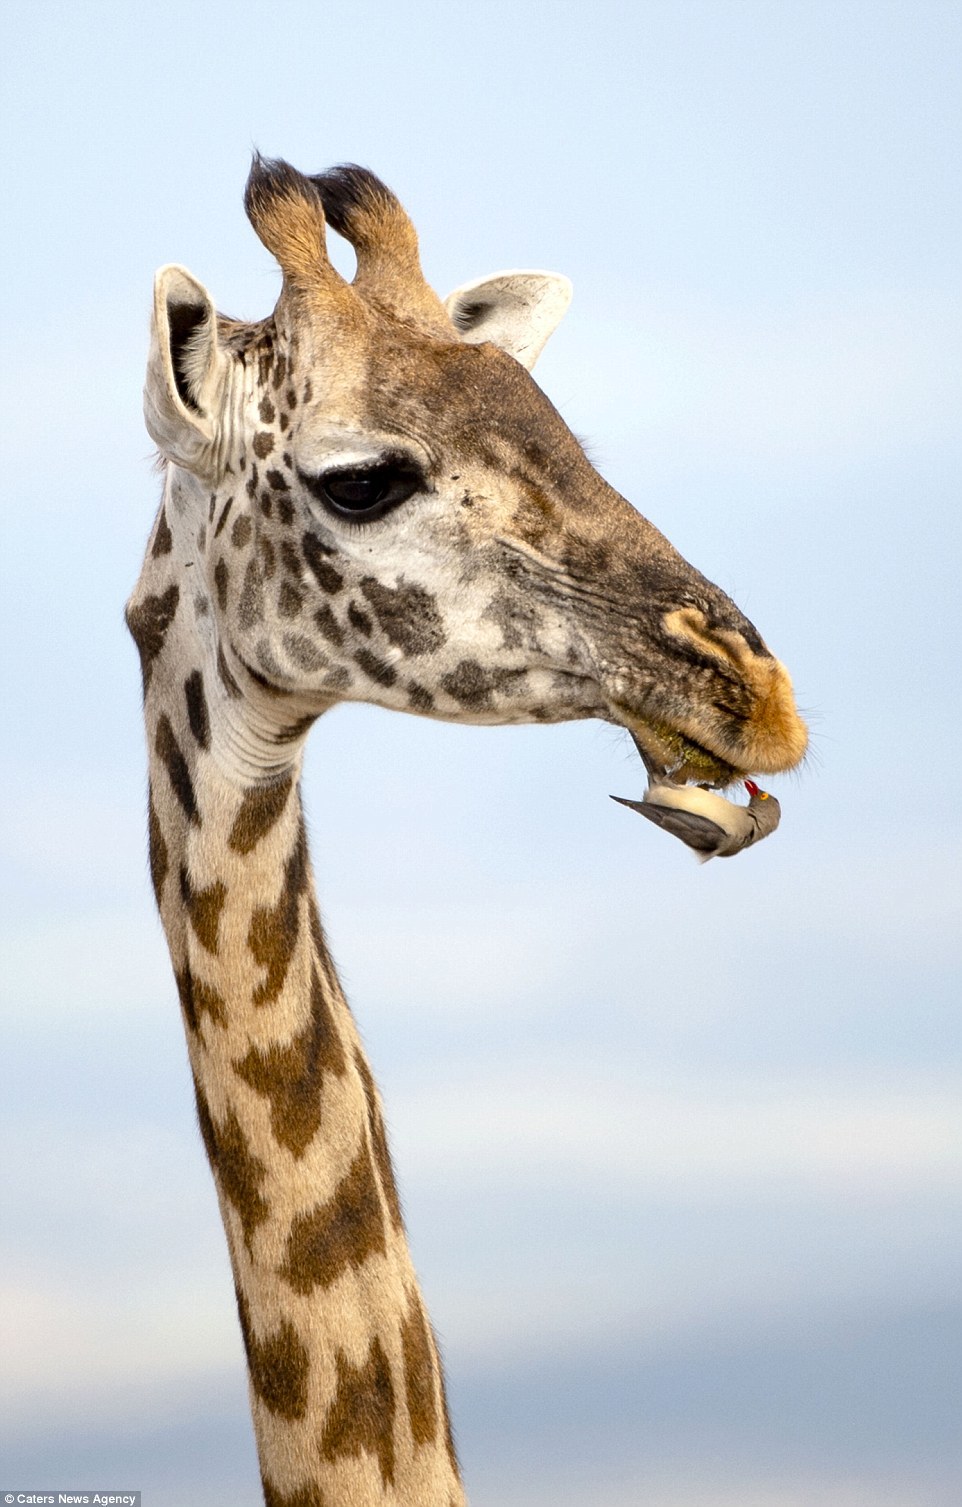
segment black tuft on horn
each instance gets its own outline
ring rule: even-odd
[[[325,217],[321,198],[312,180],[281,159],[265,159],[255,152],[245,192],[245,208],[252,225],[262,242],[278,261],[288,282],[304,287],[342,281],[328,262],[325,239]]]
[[[353,243],[358,236],[364,242],[370,237],[373,227],[397,216],[408,219],[397,197],[372,171],[356,164],[340,164],[321,174],[312,176],[311,181],[319,193],[328,222],[335,231]]]
[[[436,333],[451,334],[451,324],[439,300],[423,278],[414,226],[398,198],[372,171],[354,164],[342,164],[312,178],[329,224],[352,245],[357,255],[357,271],[352,285],[361,296],[405,319],[412,319],[432,327]]]
[[[246,214],[253,221],[275,199],[316,201],[317,194],[313,179],[299,172],[283,159],[265,158],[255,150],[245,190],[244,201]]]

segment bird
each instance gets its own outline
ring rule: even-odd
[[[701,862],[717,857],[733,856],[773,832],[779,824],[781,812],[778,800],[763,790],[751,779],[743,781],[750,797],[747,807],[737,804],[700,786],[680,786],[665,782],[652,782],[641,802],[613,796],[614,800],[636,811],[658,826],[677,837],[695,852]]]

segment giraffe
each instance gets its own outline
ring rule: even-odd
[[[652,769],[721,787],[746,774],[794,767],[807,745],[787,673],[740,611],[600,477],[528,371],[568,304],[568,282],[548,273],[508,273],[466,285],[442,303],[423,278],[414,228],[395,196],[368,170],[347,166],[313,177],[255,155],[244,198],[249,221],[282,270],[281,294],[270,318],[247,324],[218,315],[207,291],[186,269],[168,265],[156,275],[144,418],[165,464],[164,494],[126,617],[141,658],[149,769],[149,867],[179,993],[202,1138],[212,1170],[231,1258],[266,1507],[454,1507],[465,1499],[446,1406],[441,1361],[409,1255],[379,1096],[324,940],[304,833],[298,780],[307,731],[330,706],[346,700],[479,725],[600,718],[628,729]],[[349,284],[327,258],[326,224],[355,247],[357,272]]]

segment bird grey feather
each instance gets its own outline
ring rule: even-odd
[[[775,831],[780,819],[780,803],[750,780],[744,781],[751,797],[747,806],[742,806],[702,787],[678,786],[664,780],[652,779],[642,801],[612,797],[679,839],[694,851],[702,862],[718,857],[733,856]]]
[[[688,846],[697,851],[709,854],[715,853],[725,838],[724,829],[708,818],[693,813],[613,796],[612,799],[636,811],[650,821],[679,838]]]

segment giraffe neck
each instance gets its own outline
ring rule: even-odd
[[[142,653],[150,766],[150,868],[179,990],[204,1145],[211,1163],[230,1252],[249,1370],[250,1395],[267,1507],[459,1506],[464,1500],[448,1425],[441,1367],[410,1260],[375,1086],[323,939],[307,851],[298,784],[305,726],[272,704],[213,643],[201,591],[192,600],[177,584],[177,548],[162,510],[155,537],[153,559],[171,567],[129,609],[128,619]]]

